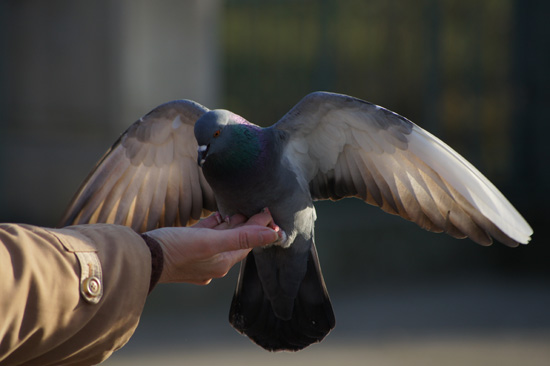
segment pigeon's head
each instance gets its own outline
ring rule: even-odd
[[[245,119],[227,110],[213,110],[206,113],[197,120],[194,127],[194,134],[199,146],[198,149],[198,164],[202,167],[208,156],[213,154],[226,152],[231,148],[232,136],[232,130],[231,126],[249,124]]]

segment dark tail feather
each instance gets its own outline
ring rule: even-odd
[[[314,243],[309,255],[306,273],[294,303],[294,310],[290,320],[282,320],[275,315],[270,302],[265,295],[259,278],[253,253],[251,252],[242,264],[238,284],[232,302],[229,316],[229,320],[233,327],[259,345],[268,351],[298,351],[314,343],[319,342],[335,327],[335,320],[331,304],[322,275]]]

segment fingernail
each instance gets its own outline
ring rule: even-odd
[[[262,213],[269,213],[270,212],[268,207],[266,207],[262,209]]]
[[[225,222],[228,224],[230,224],[230,216],[226,216],[225,218]]]

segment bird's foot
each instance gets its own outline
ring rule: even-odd
[[[213,214],[213,215],[219,225],[223,223],[225,223],[230,226],[231,224],[230,216],[226,215],[228,216],[223,217],[221,213],[217,211]]]
[[[291,242],[288,240],[288,236],[285,231],[281,229],[278,225],[274,224],[270,225],[270,227],[276,231],[279,237],[276,241],[269,245],[275,245],[280,246],[284,248],[287,248]]]
[[[223,223],[224,221],[220,212],[216,211],[214,214],[214,216],[218,224],[219,225]]]
[[[286,248],[290,246],[290,241],[287,234],[286,233],[283,229],[272,221],[268,225],[270,228],[277,232],[278,236],[278,239],[274,242],[266,246],[267,247],[268,247],[275,245],[283,247],[281,248]],[[261,211],[264,212],[270,213],[269,207],[266,207]]]

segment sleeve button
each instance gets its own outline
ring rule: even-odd
[[[102,293],[101,288],[102,285],[100,280],[96,276],[92,276],[85,279],[82,284],[82,290],[87,297],[89,297],[93,298],[98,296]]]

